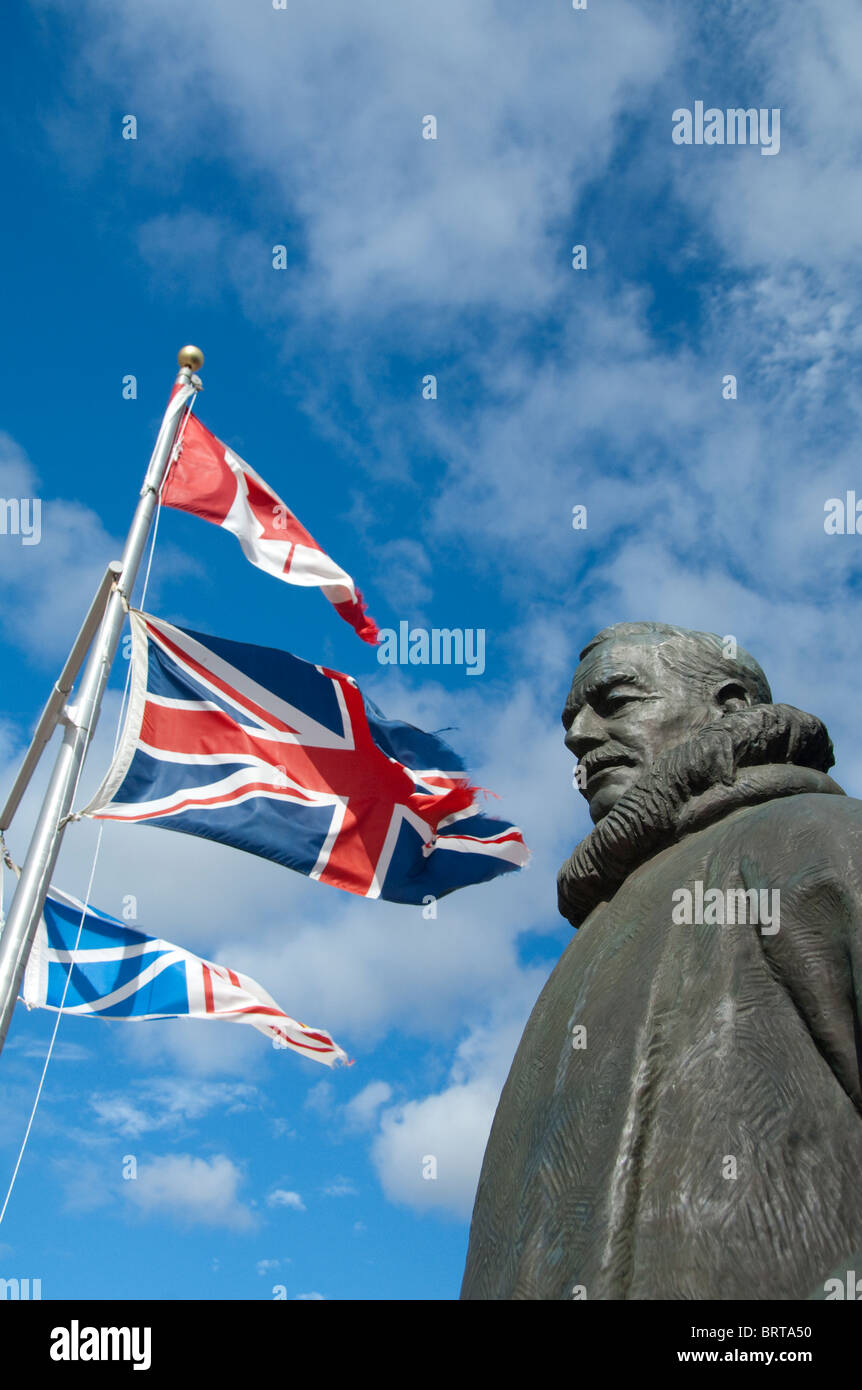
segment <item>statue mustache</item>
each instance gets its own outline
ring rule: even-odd
[[[607,767],[623,765],[631,767],[636,766],[636,760],[628,749],[615,745],[606,745],[599,749],[586,754],[578,760],[578,767],[583,769],[587,782],[597,773]]]

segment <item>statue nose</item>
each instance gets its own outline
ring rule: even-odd
[[[567,731],[564,741],[567,748],[577,757],[581,757],[591,749],[599,745],[604,739],[604,731],[602,722],[590,706],[584,706],[578,713]]]

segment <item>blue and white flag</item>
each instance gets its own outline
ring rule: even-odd
[[[142,1021],[181,1017],[249,1023],[270,1037],[277,1047],[288,1048],[331,1066],[337,1061],[347,1062],[347,1056],[325,1030],[309,1028],[283,1012],[265,990],[251,978],[208,961],[169,942],[149,936],[72,897],[51,888],[26,968],[22,997],[28,1008],[39,1007],[70,1014],[94,1016],[109,1020]]]
[[[362,896],[416,905],[519,868],[530,857],[519,828],[484,814],[458,757],[439,736],[385,717],[360,691],[353,677],[302,660],[286,652],[187,631],[132,610],[132,675],[128,714],[113,765],[85,813],[103,819],[145,823],[215,840],[273,860],[318,880]]]

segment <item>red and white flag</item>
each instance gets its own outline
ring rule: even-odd
[[[192,513],[235,534],[249,562],[291,584],[320,587],[341,617],[351,625],[365,642],[377,644],[378,627],[366,613],[362,596],[351,577],[326,554],[278,496],[251,467],[206,428],[194,415],[188,416],[179,451],[170,468],[161,498],[163,505]]]

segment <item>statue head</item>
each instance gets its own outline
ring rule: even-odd
[[[725,715],[772,700],[769,684],[759,664],[732,640],[657,622],[618,623],[599,632],[582,651],[562,717],[566,745],[578,760],[580,789],[588,802],[593,823],[597,823],[634,782],[644,779],[655,760]]]

